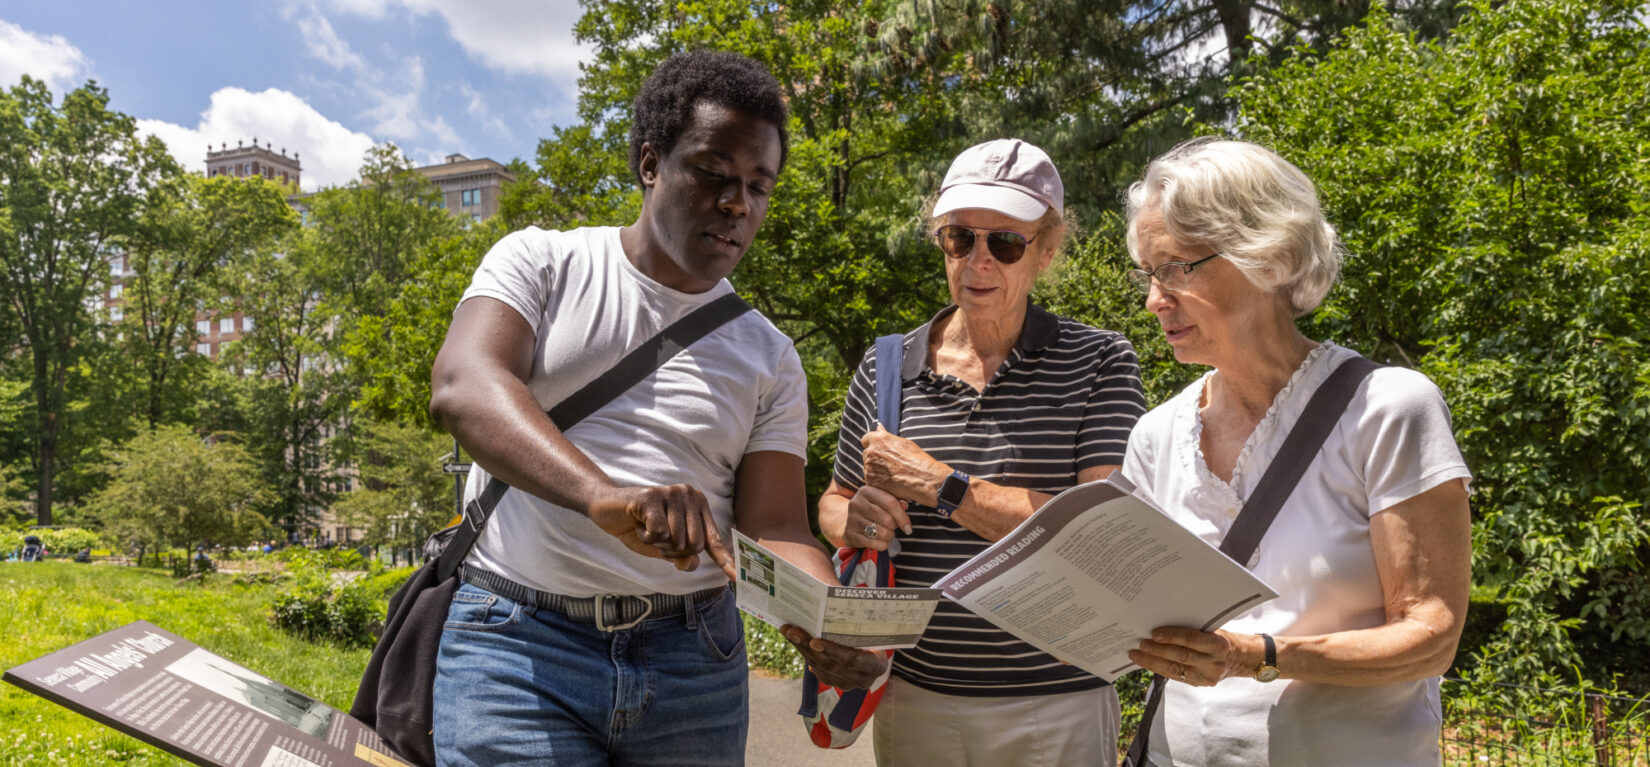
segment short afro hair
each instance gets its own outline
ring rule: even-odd
[[[782,168],[788,153],[787,109],[779,83],[763,65],[747,57],[729,52],[698,50],[672,55],[647,78],[634,101],[630,131],[629,164],[633,174],[640,182],[639,163],[642,144],[651,144],[661,155],[668,154],[692,119],[695,108],[702,101],[744,112],[774,124],[779,136]]]

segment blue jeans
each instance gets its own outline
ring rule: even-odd
[[[679,613],[652,616],[632,628],[606,632],[553,611],[519,603],[467,583],[456,593],[442,639],[434,691],[434,736],[438,765],[698,765],[709,767],[743,764],[748,723],[748,682],[743,628],[730,591]]]

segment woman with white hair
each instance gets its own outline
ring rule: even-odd
[[[1150,723],[1145,758],[1152,765],[1438,765],[1440,716],[1439,675],[1451,665],[1464,622],[1470,581],[1469,471],[1453,439],[1447,407],[1434,383],[1416,371],[1385,366],[1365,378],[1245,565],[1281,595],[1212,631],[1162,626],[1130,658],[1166,678],[1160,706]],[[1152,162],[1128,195],[1128,249],[1139,268],[1129,273],[1180,362],[1213,368],[1179,394],[1144,416],[1131,436],[1122,471],[1142,495],[1214,546],[1220,543],[1317,389],[1354,351],[1302,335],[1295,320],[1318,307],[1339,273],[1340,251],[1334,230],[1322,217],[1314,186],[1300,170],[1266,148],[1243,142],[1199,139],[1185,143]]]

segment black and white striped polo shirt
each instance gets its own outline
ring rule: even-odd
[[[1119,333],[1093,328],[1028,305],[1026,321],[1016,346],[981,393],[952,376],[937,375],[926,362],[931,327],[957,308],[951,305],[905,337],[900,433],[937,459],[978,479],[1055,495],[1077,484],[1078,471],[1094,466],[1121,465],[1131,429],[1146,409],[1133,345]],[[963,696],[1015,696],[1064,693],[1103,686],[1103,681],[1031,647],[954,603],[943,600],[917,647],[896,652],[892,673],[927,690]],[[987,547],[990,542],[915,502],[908,509],[914,531],[899,535],[901,551],[894,559],[897,586],[927,586]],[[852,492],[864,484],[861,439],[875,421],[875,353],[868,352],[851,382],[841,422],[834,478],[838,485]]]

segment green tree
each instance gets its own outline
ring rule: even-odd
[[[0,299],[14,317],[21,336],[3,339],[5,354],[20,353],[29,358],[35,411],[34,450],[37,513],[40,524],[52,524],[54,479],[59,467],[59,441],[68,427],[71,370],[78,364],[94,331],[95,303],[126,237],[132,233],[149,189],[179,171],[159,140],[138,138],[134,119],[109,109],[107,92],[92,83],[66,94],[58,105],[44,84],[25,75],[20,84],[0,93]]]
[[[24,478],[25,472],[20,465],[8,461],[8,452],[0,452],[0,526],[17,523],[35,518],[26,505],[27,483]],[[30,387],[26,381],[0,378],[0,434],[11,435],[20,435],[26,432],[26,420],[29,416],[26,405],[26,396]],[[0,449],[11,446],[0,444]]]
[[[639,212],[640,195],[626,163],[627,137],[621,133],[603,132],[601,125],[579,124],[569,127],[555,127],[550,138],[539,140],[536,156],[536,167],[520,161],[515,164],[516,181],[502,190],[498,218],[508,232],[532,225],[550,229],[566,229],[584,225],[629,225]]]
[[[152,192],[140,228],[132,238],[126,262],[130,275],[124,290],[124,320],[117,323],[115,351],[121,361],[132,366],[136,391],[125,392],[136,400],[149,428],[178,417],[198,399],[198,391],[175,374],[192,372],[197,379],[209,368],[204,359],[194,354],[197,320],[208,307],[227,313],[236,310],[236,301],[227,297],[231,284],[221,272],[231,261],[272,245],[278,236],[297,228],[297,214],[285,203],[283,187],[260,178],[244,179],[222,176],[209,179],[190,174],[165,183]]]
[[[925,91],[944,93],[951,105],[945,135],[971,143],[981,137],[1018,136],[1047,149],[1060,166],[1069,201],[1088,222],[1115,208],[1120,191],[1139,174],[1144,162],[1191,135],[1194,123],[1226,124],[1234,113],[1227,87],[1236,80],[1275,65],[1291,54],[1319,56],[1339,32],[1360,23],[1373,5],[1367,0],[1031,0],[935,0],[931,2],[890,4],[861,63],[879,78],[904,81]],[[1432,37],[1444,34],[1458,18],[1458,0],[1392,0],[1392,16]]]
[[[310,225],[296,247],[302,272],[312,279],[320,298],[314,309],[327,319],[328,329],[320,338],[327,368],[349,392],[351,409],[427,422],[421,406],[409,405],[407,398],[422,392],[427,407],[428,372],[445,320],[425,327],[405,323],[403,294],[430,295],[452,281],[452,276],[420,269],[424,263],[469,241],[470,221],[463,224],[440,205],[440,193],[433,183],[416,171],[392,143],[368,150],[357,183],[321,193],[310,200]],[[349,455],[351,430],[346,428],[332,435],[339,458]]]
[[[1578,669],[1586,681],[1610,685],[1610,673],[1624,673],[1640,691],[1650,684],[1641,661],[1650,649],[1650,585],[1642,575],[1650,544],[1641,503],[1650,493],[1650,355],[1645,355],[1650,284],[1642,269],[1650,255],[1650,37],[1639,2],[1517,1],[1475,4],[1448,42],[1424,41],[1379,11],[1319,63],[1297,58],[1238,91],[1243,135],[1274,146],[1313,177],[1352,254],[1341,284],[1311,322],[1311,335],[1332,337],[1384,361],[1416,367],[1439,383],[1452,407],[1457,437],[1474,471],[1475,578],[1505,599],[1509,617],[1480,658],[1480,673],[1503,680],[1573,682]]]
[[[202,542],[240,547],[266,535],[269,522],[259,511],[274,498],[259,477],[257,466],[240,446],[220,435],[204,438],[183,425],[164,425],[142,432],[112,452],[111,482],[93,497],[88,505],[102,522],[105,535],[142,550],[158,546],[192,546]]]
[[[23,479],[10,466],[0,465],[0,525],[12,525],[26,520],[31,516],[19,498],[25,487]]]
[[[356,441],[360,486],[342,495],[331,508],[346,525],[365,529],[365,540],[369,543],[402,548],[417,548],[427,536],[443,527],[454,514],[451,482],[441,471],[442,458],[448,449],[447,438],[426,426],[367,420],[354,424],[359,433]]]
[[[327,190],[308,198],[308,225],[302,246],[309,250],[306,259],[322,296],[322,309],[340,323],[337,338],[343,338],[358,316],[379,315],[409,277],[408,268],[416,252],[438,238],[457,232],[458,222],[440,205],[440,191],[411,165],[394,144],[385,144],[367,150],[357,180],[345,187]]]
[[[327,350],[333,330],[332,318],[320,310],[320,287],[311,265],[312,250],[294,246],[285,252],[257,252],[237,263],[235,276],[242,314],[254,320],[254,329],[222,354],[221,361],[244,376],[232,390],[220,390],[225,397],[243,406],[248,450],[257,461],[263,477],[278,498],[271,508],[271,516],[290,530],[309,522],[332,502],[337,477],[332,459],[332,436],[346,426],[347,407],[352,394],[350,380]]]
[[[433,241],[415,252],[408,270],[417,277],[405,281],[381,313],[362,315],[342,346],[342,353],[360,383],[353,404],[355,410],[374,418],[395,420],[408,425],[433,426],[429,416],[431,369],[454,310],[483,256],[506,231],[495,218],[456,234]]]

